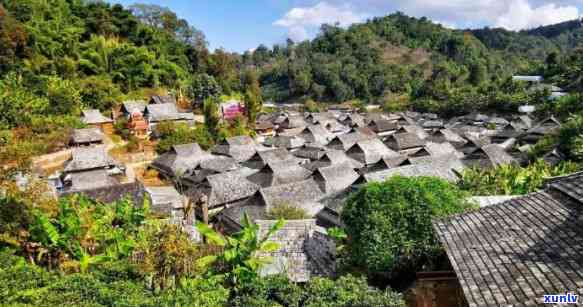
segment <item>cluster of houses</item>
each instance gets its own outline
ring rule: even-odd
[[[70,145],[75,146],[88,146],[98,144],[102,144],[104,139],[104,134],[112,134],[114,129],[114,122],[121,119],[127,121],[127,128],[131,134],[139,138],[144,138],[151,134],[156,126],[161,122],[168,122],[183,123],[193,127],[195,123],[195,115],[187,110],[180,110],[177,106],[176,99],[170,95],[156,96],[151,97],[150,101],[138,100],[132,100],[124,101],[119,109],[112,110],[112,118],[104,115],[98,110],[94,109],[83,110],[81,120],[89,127],[82,129],[75,129],[72,133],[70,141]]]
[[[122,183],[115,180],[124,167],[113,160],[89,133],[79,132],[78,139],[91,146],[75,148],[72,159],[65,165],[64,182],[59,187],[60,194],[83,193],[102,201],[110,201],[129,193],[137,202],[148,196],[154,210],[169,216],[173,222],[179,223],[196,239],[200,239],[193,226],[195,218],[207,222],[227,235],[241,230],[241,218],[246,215],[260,226],[260,231],[266,231],[273,222],[269,218],[271,212],[281,206],[300,208],[305,215],[304,219],[291,221],[271,239],[281,243],[280,249],[270,255],[276,260],[263,269],[265,274],[286,272],[293,281],[305,281],[316,275],[335,275],[335,248],[333,240],[325,234],[328,227],[343,227],[341,216],[343,201],[353,189],[364,183],[382,181],[393,176],[433,176],[454,182],[459,179],[464,169],[470,167],[488,168],[504,164],[527,163],[527,150],[544,136],[555,133],[561,124],[552,117],[537,121],[526,115],[503,117],[476,113],[445,120],[435,114],[410,112],[361,114],[342,109],[318,113],[305,113],[286,111],[259,115],[256,126],[261,137],[256,139],[246,136],[228,138],[209,150],[203,150],[197,143],[176,145],[153,161],[149,167],[171,182],[171,187],[144,187],[140,182]],[[147,121],[149,129],[160,120],[191,121],[190,117],[181,115],[168,103],[125,102],[121,112],[130,120],[139,112]],[[543,157],[550,163],[558,163],[563,157],[556,149]],[[106,124],[103,118],[91,112],[86,112],[96,126]],[[194,214],[185,214],[185,207],[194,207]],[[443,235],[445,245],[449,244],[450,235]]]

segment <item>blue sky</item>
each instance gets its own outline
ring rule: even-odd
[[[398,10],[417,17],[425,16],[448,27],[457,28],[479,27],[486,25],[494,27],[502,27],[515,30],[534,27],[578,18],[583,10],[583,0],[359,0],[177,0],[110,0],[128,6],[136,2],[155,4],[167,7],[205,33],[211,49],[222,47],[227,50],[240,52],[254,48],[263,43],[270,46],[276,43],[283,43],[288,36],[297,41],[313,37],[322,23],[338,23],[342,26],[347,26],[353,23],[365,21],[367,18],[389,14]]]

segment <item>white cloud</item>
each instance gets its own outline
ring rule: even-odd
[[[352,7],[348,4],[338,6],[332,5],[326,2],[322,2],[310,7],[299,7],[293,8],[289,11],[280,19],[272,24],[287,28],[289,37],[297,41],[308,39],[310,30],[318,27],[323,24],[338,24],[344,27],[364,20],[367,15],[355,12]]]
[[[401,11],[408,15],[419,17],[425,16],[442,24],[447,27],[456,27],[460,28],[490,26],[498,26],[516,30],[551,24],[578,18],[580,13],[579,7],[583,4],[583,0],[425,0],[327,0],[311,7],[309,5],[314,3],[314,0],[298,0],[294,2],[307,5],[292,9],[283,17],[273,24],[290,28],[292,25],[306,29],[317,26],[322,23],[332,23],[339,20],[344,25],[358,21],[362,21],[365,17],[386,15],[397,11]]]
[[[529,28],[557,23],[578,18],[579,16],[579,11],[577,7],[568,5],[562,6],[551,3],[534,8],[529,4],[527,0],[511,0],[507,12],[496,19],[495,25],[509,29],[515,30]]]

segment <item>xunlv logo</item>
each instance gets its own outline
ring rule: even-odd
[[[565,294],[551,295],[544,295],[544,303],[547,304],[554,304],[558,303],[571,304],[577,304],[579,295],[575,295],[568,293]]]

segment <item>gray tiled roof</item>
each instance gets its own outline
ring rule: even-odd
[[[71,187],[67,190],[70,192],[75,191],[79,191],[98,188],[110,186],[119,184],[118,180],[113,177],[104,169],[96,169],[87,171],[71,173],[67,176],[71,181]]]
[[[81,147],[73,149],[72,154],[72,158],[66,162],[64,170],[66,173],[70,172],[74,172],[90,170],[100,168],[108,168],[113,167],[118,165],[118,163],[110,157],[105,146],[96,146],[92,147]]]
[[[128,197],[137,206],[142,206],[145,193],[143,184],[136,182],[132,182],[134,183],[119,184],[102,187],[93,188],[79,191],[71,191],[63,193],[62,196],[65,196],[75,194],[82,194],[94,200],[105,203],[111,203]]]
[[[156,95],[151,97],[150,102],[152,104],[176,104],[176,99],[171,95]]]
[[[335,271],[335,245],[332,239],[320,231],[314,220],[295,220],[289,221],[279,230],[268,239],[279,244],[279,248],[275,251],[270,253],[260,254],[260,256],[268,256],[273,260],[261,268],[260,273],[263,276],[274,274],[286,274],[291,281],[298,282],[306,282],[313,276],[321,275],[328,276],[334,275]],[[262,238],[276,221],[260,221],[256,221],[259,227],[259,236]]]
[[[237,172],[227,172],[213,175],[207,176],[201,185],[188,192],[188,194],[193,195],[201,193],[207,193],[209,207],[214,207],[223,205],[248,198],[254,194],[260,187],[256,184],[251,182]]]
[[[323,206],[318,201],[325,196],[313,179],[309,179],[303,181],[295,182],[287,184],[263,188],[259,191],[263,202],[267,210],[276,206],[283,204],[299,207],[305,210],[309,215],[314,216]]]
[[[350,164],[345,162],[346,163],[335,164],[317,169],[314,174],[314,180],[319,184],[321,189],[327,194],[333,193],[340,192],[351,186],[359,177]]]
[[[316,124],[318,125],[310,125],[305,128],[299,136],[303,138],[307,143],[313,143],[321,145],[325,145],[329,143],[333,139],[334,135],[327,130],[322,125]]]
[[[102,131],[98,128],[86,128],[82,129],[73,129],[71,136],[71,143],[76,144],[99,143],[103,142],[104,135]]]
[[[378,133],[395,130],[399,127],[397,122],[396,120],[378,119],[374,119],[369,122],[368,127],[369,127],[374,131]]]
[[[583,220],[579,219],[582,204],[571,200],[552,189],[534,193],[502,203],[491,205],[476,211],[433,222],[438,238],[443,244],[470,306],[535,306],[542,305],[543,294],[559,294],[567,292],[579,295],[583,294],[583,228]],[[580,176],[578,179],[568,179],[570,186],[567,191],[572,189],[581,190],[583,183]],[[553,184],[559,186],[566,183],[560,179]]]
[[[95,109],[87,109],[82,111],[83,115],[83,119],[82,119],[85,124],[96,124],[109,123],[113,122],[113,120],[102,115],[99,110]]]
[[[399,155],[387,147],[380,140],[375,138],[376,139],[371,139],[363,140],[358,142],[354,145],[347,151],[347,155],[352,158],[364,164],[369,165],[376,163],[384,157],[394,157]]]
[[[429,137],[431,141],[439,143],[448,142],[453,144],[457,147],[462,146],[467,142],[464,138],[455,132],[449,129],[440,129],[436,131]]]
[[[170,151],[161,155],[154,160],[151,165],[153,167],[168,177],[183,176],[194,170],[202,161],[212,158],[213,156],[207,152],[202,150],[197,143],[174,145]]]
[[[122,109],[123,111],[131,114],[132,112],[137,111],[143,114],[145,112],[146,108],[146,102],[142,100],[127,100],[129,101],[124,101],[122,105]]]
[[[219,143],[212,149],[212,153],[224,155],[229,156],[233,158],[238,162],[242,162],[246,161],[252,157],[257,151],[256,145],[252,138],[248,136],[237,136],[235,137],[227,138],[226,140]]]
[[[434,163],[422,163],[420,164],[406,165],[381,171],[364,174],[363,178],[365,182],[381,182],[386,180],[393,176],[399,175],[402,176],[407,177],[428,176],[441,178],[453,182],[460,180],[454,169],[458,166],[452,164]]]
[[[343,134],[335,136],[328,144],[327,147],[331,148],[345,151],[355,144],[359,141],[374,138],[375,136],[358,132],[350,132],[352,133]]]
[[[413,132],[407,133],[397,133],[390,136],[385,140],[385,144],[394,150],[398,151],[403,150],[409,149],[417,147],[422,147],[425,143],[424,139],[419,138],[418,134]]]
[[[274,162],[264,166],[260,171],[246,178],[249,180],[263,187],[275,186],[305,180],[311,175],[311,171],[298,165],[295,161],[283,161],[279,162]]]
[[[173,103],[164,103],[162,104],[150,104],[146,106],[146,110],[145,112],[150,122],[157,122],[171,120],[169,121],[178,120],[194,120],[194,115],[191,113],[182,113],[178,111],[176,105]]]

